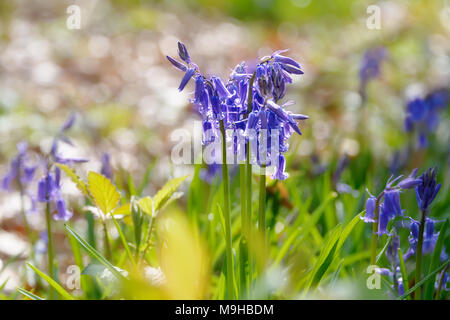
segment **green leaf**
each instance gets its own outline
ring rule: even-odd
[[[90,245],[73,229],[68,225],[66,224],[65,223],[65,227],[70,233],[80,244],[92,257],[96,259],[108,269],[114,275],[119,279],[125,279],[125,277],[105,258],[95,249]]]
[[[438,265],[440,261],[440,257],[445,239],[447,229],[448,225],[449,219],[447,218],[440,230],[439,236],[435,246],[429,270],[434,270]],[[433,277],[425,286],[425,292],[424,299],[429,300],[433,299],[434,279]]]
[[[175,178],[166,183],[156,194],[153,198],[153,212],[156,212],[165,206],[173,195],[183,182],[188,176],[187,174],[186,176]]]
[[[156,216],[156,214],[154,214],[153,207],[153,201],[150,195],[139,200],[138,203],[139,206],[143,212],[152,217]]]
[[[335,254],[339,239],[341,234],[342,227],[340,224],[332,230],[329,235],[322,249],[318,259],[314,267],[309,276],[309,279],[305,288],[306,293],[311,286],[317,286],[332,262]]]
[[[89,193],[88,188],[84,181],[77,175],[74,169],[68,166],[63,164],[57,163],[56,166],[60,168],[71,180],[72,182],[76,184],[77,188],[85,195],[89,197]]]
[[[74,300],[74,299],[64,288],[51,278],[30,263],[27,262],[27,265],[34,271],[42,278],[47,282],[48,282],[50,286],[54,288],[64,299],[69,300]]]
[[[120,195],[115,186],[111,182],[111,181],[102,175],[91,171],[88,175],[88,189],[95,203],[100,210],[106,215],[116,208],[120,198]]]
[[[386,243],[379,253],[376,258],[376,262],[377,264],[380,258],[381,260],[381,258],[386,250],[387,250],[388,247],[392,237],[390,236],[389,236],[386,242]]]
[[[293,232],[292,232],[279,251],[274,261],[274,265],[279,264],[291,247],[292,243],[296,240],[299,242],[308,235],[315,226],[317,222],[325,211],[325,209],[329,202],[334,199],[338,195],[333,191],[320,206],[311,214],[303,225],[299,228],[295,223],[294,226],[297,229]]]
[[[22,288],[17,288],[17,291],[27,297],[31,299],[32,300],[46,300],[38,296],[33,293]]]
[[[353,229],[361,220],[360,215],[361,217],[362,211],[361,213],[357,215],[347,224],[343,230],[339,240],[338,245],[336,251],[339,251],[340,249],[341,248]]]

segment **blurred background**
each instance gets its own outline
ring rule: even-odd
[[[177,88],[182,75],[168,63],[165,56],[177,56],[177,40],[185,43],[192,58],[204,73],[217,75],[226,79],[231,69],[243,60],[254,60],[280,49],[291,49],[287,54],[301,63],[305,75],[295,77],[287,98],[297,101],[289,110],[309,115],[310,119],[302,124],[303,137],[292,136],[287,168],[298,185],[347,159],[350,170],[343,172],[341,186],[351,193],[363,191],[369,175],[385,182],[390,170],[404,173],[414,167],[439,166],[440,182],[448,179],[450,128],[448,107],[441,112],[439,123],[429,137],[429,146],[425,150],[418,148],[414,135],[405,131],[406,104],[411,99],[424,96],[436,89],[450,88],[450,2],[437,0],[407,1],[259,0],[174,0],[158,1],[136,0],[14,0],[0,2],[0,174],[4,175],[20,141],[28,141],[33,158],[48,153],[54,136],[67,117],[75,112],[78,119],[70,134],[75,146],[61,146],[65,155],[87,158],[89,162],[77,166],[77,171],[83,178],[89,170],[100,171],[102,154],[109,153],[118,185],[127,185],[127,174],[139,183],[150,166],[150,181],[144,193],[152,195],[168,178],[193,171],[193,166],[173,166],[169,155],[174,145],[169,136],[174,129],[185,128],[192,131],[192,120],[198,118],[188,101],[193,91],[192,83],[181,94]],[[0,261],[26,252],[27,246],[19,214],[18,193],[0,192]],[[365,100],[361,94],[359,73],[366,50],[383,46],[387,53],[378,77],[367,84]],[[367,23],[372,13],[366,12],[371,4],[380,8],[380,29],[370,29]],[[81,24],[79,29],[69,29],[68,20],[73,13],[66,10],[73,5],[80,7]],[[74,185],[64,184],[65,194],[75,202],[81,198]],[[13,288],[20,282],[12,267],[0,276],[13,279],[6,284]],[[43,215],[30,216],[34,229],[45,229]],[[413,160],[403,167],[401,161],[405,145],[410,147],[406,157]],[[448,213],[448,200],[440,206]]]

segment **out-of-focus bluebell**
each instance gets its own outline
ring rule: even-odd
[[[423,254],[425,254],[433,252],[436,243],[440,232],[434,233],[434,220],[427,218],[426,217],[424,232],[423,250]],[[410,246],[404,256],[405,261],[412,256],[416,254],[418,238],[419,238],[419,222],[411,219],[412,223],[411,223],[409,239]]]
[[[406,106],[406,114],[404,126],[407,132],[414,133],[417,137],[417,145],[419,149],[425,149],[428,145],[428,136],[435,131],[440,121],[440,111],[445,108],[450,100],[450,92],[446,89],[439,89],[431,92],[424,98],[416,98],[408,102]]]
[[[365,52],[363,57],[359,71],[360,87],[359,91],[363,101],[367,100],[366,99],[366,92],[368,83],[373,79],[378,78],[381,72],[381,65],[382,61],[386,59],[388,55],[386,48],[382,47],[376,47],[370,49]]]
[[[108,153],[103,153],[101,159],[101,174],[108,178],[108,179],[112,180],[113,176],[113,170],[111,165],[110,156]]]

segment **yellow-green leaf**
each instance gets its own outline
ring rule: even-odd
[[[186,176],[175,178],[166,183],[157,193],[153,198],[153,212],[157,212],[159,210],[164,207],[164,206],[176,191],[182,183],[188,176],[186,174]]]
[[[115,186],[111,182],[111,181],[102,175],[91,171],[88,175],[88,189],[90,193],[98,208],[106,215],[116,208],[120,198],[120,195]]]
[[[87,186],[83,180],[76,174],[75,170],[68,166],[63,164],[57,163],[56,166],[58,166],[71,180],[71,181],[75,183],[77,187],[84,195],[89,196],[89,191]]]
[[[153,202],[151,197],[149,196],[148,196],[139,200],[138,203],[139,206],[143,212],[153,217],[155,215],[153,211]]]
[[[130,215],[131,213],[131,207],[130,203],[128,203],[121,206],[114,210],[114,212],[112,214],[116,216],[119,215]]]

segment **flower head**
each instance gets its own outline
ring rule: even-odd
[[[437,184],[436,177],[436,168],[430,168],[420,176],[421,183],[415,186],[417,202],[419,207],[421,211],[427,212],[431,204],[435,198],[441,187],[441,184]]]

